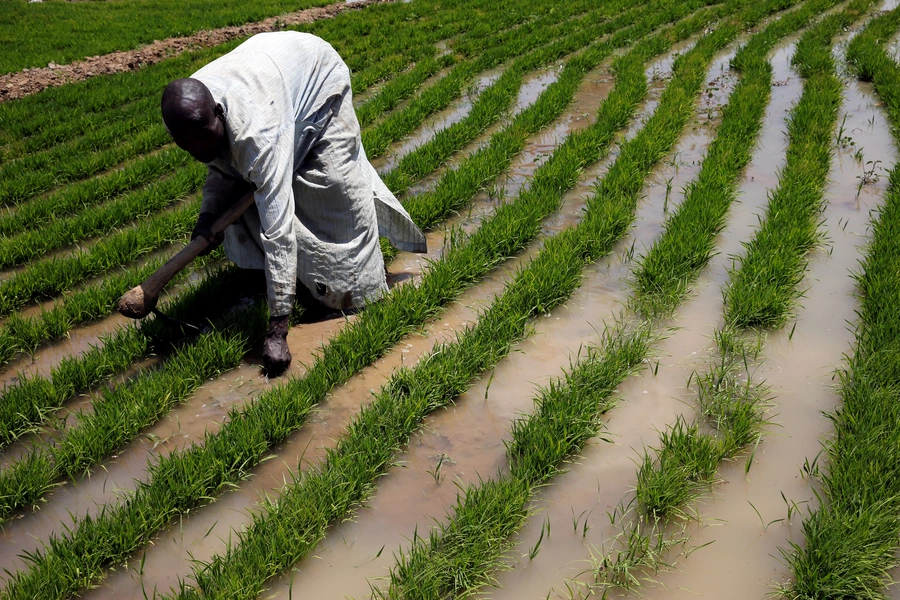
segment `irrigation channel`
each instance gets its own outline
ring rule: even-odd
[[[691,597],[897,598],[900,497],[896,474],[897,318],[891,303],[900,293],[896,264],[898,87],[896,0],[694,0],[414,1],[374,4],[299,28],[329,40],[350,65],[364,143],[373,163],[428,236],[427,256],[386,250],[390,296],[354,315],[331,314],[298,301],[288,340],[295,359],[287,375],[269,380],[259,371],[266,310],[262,277],[235,269],[218,250],[180,275],[165,292],[164,311],[210,327],[193,336],[152,318],[137,324],[111,314],[114,302],[184,244],[196,218],[204,171],[171,145],[155,111],[160,86],[228,51],[239,42],[187,52],[131,73],[97,77],[0,104],[0,295],[0,598],[484,598]]]

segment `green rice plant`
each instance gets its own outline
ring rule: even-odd
[[[387,592],[376,591],[376,595],[387,597],[439,598],[467,594],[476,587],[492,582],[491,573],[503,567],[502,557],[509,547],[508,536],[519,528],[529,514],[528,505],[535,488],[556,474],[559,464],[600,431],[599,416],[612,406],[611,394],[616,385],[645,359],[651,342],[649,327],[645,324],[634,328],[623,328],[604,334],[603,353],[592,348],[585,359],[574,363],[565,382],[556,382],[540,392],[534,415],[517,420],[512,429],[513,439],[508,445],[510,473],[495,480],[468,487],[455,506],[450,521],[434,530],[428,540],[415,541],[408,552],[399,556]],[[660,143],[660,130],[667,131],[669,139],[661,143],[673,146],[694,108],[683,114],[685,102],[669,91],[682,85],[697,95],[705,74],[703,63],[692,65],[701,75],[684,76],[691,71],[684,65],[688,56],[705,54],[707,64],[718,44],[705,45],[701,42],[676,64],[675,76],[664,93],[656,113],[632,141],[627,144],[601,186],[601,193],[591,201],[606,206],[609,216],[601,221],[611,231],[622,231],[616,221],[627,221],[618,206],[621,202],[614,191],[621,188],[630,171],[644,172],[640,158],[645,152],[629,151],[626,147]],[[592,220],[590,211],[584,225],[586,239],[609,239],[601,231],[588,229]],[[643,180],[640,176],[635,182],[634,203]],[[737,32],[721,29],[726,40]],[[750,13],[754,21],[762,17],[757,13]],[[654,128],[654,120],[667,127]],[[678,279],[674,277],[669,285],[675,285]]]
[[[593,569],[597,589],[634,586],[630,573],[636,568],[655,570],[667,566],[662,556],[648,550],[665,542],[672,523],[691,519],[685,507],[715,484],[719,462],[733,459],[748,446],[759,442],[765,428],[766,387],[754,381],[750,366],[757,360],[763,340],[748,341],[748,329],[761,323],[733,318],[737,311],[750,312],[755,305],[750,295],[732,296],[730,301],[726,291],[725,326],[714,333],[719,359],[704,373],[692,375],[697,395],[697,418],[691,422],[681,417],[661,434],[658,448],[646,451],[638,469],[632,532],[623,548],[594,559]],[[791,190],[793,197],[804,197],[810,189],[819,190],[817,198],[804,198],[806,203],[820,203],[830,163],[830,142],[842,94],[831,50],[832,38],[870,10],[875,1],[859,0],[848,4],[844,11],[827,17],[801,37],[793,60],[805,82],[802,97],[792,111],[789,132],[788,162],[782,173],[777,191],[770,197],[769,216],[777,212],[771,207],[782,190]],[[803,26],[836,2],[810,2],[782,19],[781,26],[769,25],[782,36]],[[764,44],[749,43],[740,59],[743,74],[757,67],[776,38],[763,32]],[[809,244],[792,244],[796,229],[807,226],[798,222],[792,230],[786,227],[780,231],[780,245],[801,257],[809,249]],[[796,210],[795,223],[805,216],[815,231],[818,210]],[[797,169],[807,173],[800,195],[792,187]],[[788,306],[783,304],[767,324],[783,324]],[[731,283],[744,277],[744,265],[758,264],[743,260],[741,270],[731,270]],[[657,297],[656,304],[670,312],[668,293]],[[808,104],[824,105],[814,120],[808,116]],[[758,281],[759,288],[783,286],[779,280]],[[679,284],[676,299],[684,296],[684,286]]]
[[[685,297],[691,283],[706,265],[714,252],[716,236],[724,226],[728,210],[736,196],[740,173],[748,164],[763,118],[771,89],[772,67],[766,59],[767,53],[777,42],[809,21],[809,11],[803,11],[777,20],[755,35],[736,54],[731,64],[740,74],[740,80],[729,98],[714,140],[707,151],[699,176],[687,185],[679,209],[665,222],[663,234],[639,260],[635,275],[636,310],[649,317],[667,316]]]
[[[50,540],[46,551],[34,555],[32,568],[13,577],[0,597],[30,597],[34,589],[50,590],[43,582],[53,580],[51,597],[63,597],[102,578],[104,566],[126,557],[177,514],[206,501],[224,486],[244,477],[270,447],[301,426],[310,409],[327,391],[373,360],[506,257],[520,249],[539,232],[541,219],[557,208],[563,191],[574,185],[583,166],[597,160],[615,135],[628,121],[646,87],[642,77],[638,87],[621,92],[618,102],[609,102],[597,123],[588,132],[574,136],[535,175],[534,185],[514,202],[503,207],[471,236],[456,243],[442,259],[432,264],[419,287],[403,286],[394,289],[386,299],[371,306],[327,344],[302,378],[291,380],[261,397],[240,411],[233,411],[217,435],[208,435],[203,444],[172,455],[152,465],[149,482],[140,486],[121,506],[104,508],[98,516],[82,519],[70,533]],[[707,18],[697,18],[694,26],[702,27]]]
[[[832,152],[832,139],[842,98],[842,81],[837,77],[830,45],[835,29],[858,18],[857,12],[843,12],[841,17],[829,17],[824,24],[803,37],[797,48],[792,62],[805,82],[803,97],[792,110],[788,128],[789,144],[785,166],[780,175],[778,186],[772,193],[761,225],[754,237],[746,246],[746,253],[730,272],[730,281],[724,293],[726,323],[738,329],[780,327],[785,323],[802,292],[798,287],[806,268],[806,254],[820,241],[819,222]]]
[[[67,357],[47,375],[20,375],[17,384],[5,387],[0,404],[0,448],[50,420],[66,401],[110,379],[153,352],[158,340],[165,337],[159,323],[149,320],[134,326],[117,329],[79,357]],[[50,336],[59,337],[65,334],[71,322],[80,322],[108,314],[112,305],[123,292],[144,279],[161,265],[162,260],[150,262],[142,268],[126,272],[126,277],[106,279],[102,285],[77,292],[37,318],[9,317],[0,330],[0,348],[7,359],[16,352],[29,351]],[[216,271],[196,286],[191,286],[165,307],[165,312],[187,322],[198,322],[216,315],[233,297],[227,291],[234,286],[236,268]],[[185,279],[189,273],[185,272],[175,282]]]
[[[896,310],[900,295],[898,236],[900,232],[900,174],[896,166],[890,171],[890,183],[883,205],[874,218],[870,244],[856,279],[861,295],[855,334],[855,347],[846,369],[839,372],[841,407],[829,415],[836,433],[823,444],[829,461],[820,476],[819,506],[804,517],[802,528],[806,543],[792,543],[781,551],[795,578],[780,591],[787,598],[889,598],[897,556],[900,508],[897,467],[900,444],[896,396],[899,368],[896,360],[900,326]],[[895,142],[900,142],[900,78],[900,68],[883,49],[886,42],[892,38],[900,24],[900,10],[895,9],[872,21],[850,44],[846,55],[861,77],[873,82],[887,112]]]
[[[0,315],[8,315],[31,302],[52,297],[90,278],[95,277],[146,255],[170,243],[182,240],[192,229],[196,220],[200,202],[193,200],[173,211],[161,213],[141,223],[102,239],[89,248],[67,256],[47,258],[32,264],[25,269],[0,282]]]
[[[457,61],[451,53],[440,57],[429,57],[419,62],[408,72],[400,75],[384,86],[377,95],[364,103],[355,110],[361,128],[366,128],[374,122],[377,117],[393,109],[402,101],[414,93],[427,79],[443,69],[451,66]]]
[[[481,92],[471,108],[466,118],[438,132],[430,140],[403,157],[395,168],[383,175],[384,183],[396,194],[404,193],[417,180],[438,168],[458,150],[468,144],[510,110],[526,74],[562,58],[566,55],[581,49],[598,37],[617,32],[639,20],[646,14],[644,5],[633,6],[625,2],[607,4],[603,10],[595,10],[585,17],[571,23],[569,29],[574,32],[564,37],[557,34],[557,39],[549,44],[519,57],[510,64],[498,80]],[[629,30],[620,32],[618,39],[623,39],[633,31]],[[610,15],[619,15],[610,21]]]
[[[124,383],[104,390],[92,403],[90,412],[81,411],[76,414],[74,423],[67,424],[52,444],[37,445],[24,458],[17,460],[11,468],[0,473],[0,522],[9,518],[14,511],[34,506],[64,478],[74,478],[84,473],[134,439],[141,430],[154,423],[174,406],[182,402],[206,380],[234,367],[240,362],[250,343],[266,332],[267,314],[264,302],[258,301],[212,323],[213,330],[172,354],[159,369],[146,370]]]
[[[53,251],[115,229],[141,218],[148,217],[170,206],[186,196],[200,190],[206,177],[207,169],[202,163],[191,162],[171,176],[100,206],[71,217],[54,220],[40,229],[27,231],[0,239],[0,268],[6,268],[22,264]]]
[[[96,153],[77,151],[67,148],[62,148],[57,152],[52,150],[47,153],[48,163],[32,167],[27,158],[9,163],[0,168],[0,206],[16,204],[31,198],[59,184],[85,178],[120,164],[124,161],[155,150],[172,140],[160,121],[141,132],[133,135],[125,128],[108,131],[106,135],[111,139],[116,139],[122,142],[118,145]],[[18,173],[10,176],[4,171],[18,171]],[[147,123],[151,122],[148,116]]]
[[[60,217],[87,209],[138,187],[155,181],[174,169],[186,166],[191,159],[187,153],[173,147],[169,147],[134,162],[121,169],[117,169],[104,175],[66,186],[55,192],[20,204],[15,210],[0,215],[0,235],[7,236],[27,230],[40,228]]]
[[[107,111],[99,114],[84,115],[80,118],[60,123],[42,129],[25,138],[12,140],[0,149],[0,161],[5,162],[45,150],[89,132],[93,132],[106,126],[118,120],[132,120],[143,113],[156,109],[158,105],[155,96],[141,98],[123,105],[120,110]]]
[[[429,116],[449,106],[452,101],[462,95],[477,74],[501,64],[537,46],[545,44],[561,34],[574,31],[578,27],[579,20],[558,22],[561,17],[560,11],[550,13],[523,25],[513,31],[503,32],[494,36],[494,42],[486,47],[483,53],[474,58],[456,64],[446,76],[424,90],[407,104],[402,111],[392,114],[372,128],[362,132],[362,142],[370,159],[384,154],[391,143],[409,134]]]
[[[462,209],[468,199],[508,169],[514,157],[524,149],[527,139],[552,123],[571,102],[585,75],[598,66],[617,48],[626,46],[635,40],[648,35],[662,24],[682,18],[700,5],[681,3],[674,6],[656,2],[648,7],[648,18],[631,28],[627,28],[613,35],[609,40],[592,45],[568,61],[555,82],[546,88],[533,104],[516,116],[511,123],[493,135],[485,146],[470,156],[455,169],[445,172],[438,181],[434,189],[404,199],[404,205],[416,223],[426,230],[432,228],[454,211]]]

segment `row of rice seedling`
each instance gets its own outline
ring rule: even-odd
[[[596,199],[590,201],[583,225],[548,239],[537,257],[519,272],[511,284],[474,325],[461,333],[455,342],[439,346],[412,369],[401,369],[353,422],[321,468],[301,475],[278,500],[268,504],[228,553],[195,570],[196,587],[183,585],[178,597],[255,597],[262,589],[267,578],[287,568],[311,551],[330,523],[341,518],[373,490],[374,480],[387,469],[396,450],[402,446],[428,413],[448,404],[469,386],[473,377],[494,365],[527,330],[531,317],[547,312],[565,300],[580,281],[581,267],[607,252],[627,228],[629,220],[621,204],[636,203],[643,177],[627,174],[631,167],[646,175],[655,160],[668,152],[658,135],[665,130],[673,144],[680,129],[662,107],[684,111],[685,102],[675,82],[655,115],[638,136],[642,141],[624,145],[618,163]],[[669,47],[675,36],[670,32],[644,40],[634,52],[616,62],[617,85],[601,109],[596,126],[572,135],[535,174],[532,190],[521,193],[515,204],[536,193],[546,193],[545,169],[570,169],[563,165],[574,161],[587,167],[598,155],[578,157],[583,149],[604,138],[609,120],[625,125],[620,115],[635,110],[631,102],[645,94],[644,61]],[[421,598],[454,596],[467,592],[474,579],[444,564],[435,565],[447,581],[466,582],[458,588],[426,589],[417,586],[398,592],[397,596]],[[737,33],[731,23],[716,30],[680,61],[682,65],[699,55],[713,53]],[[699,77],[686,67],[698,91],[706,72],[701,60]],[[694,20],[679,31],[686,34],[709,23],[704,20]],[[469,554],[453,564],[475,561]],[[653,141],[653,148],[639,147]]]
[[[0,329],[0,358],[7,360],[22,350],[32,350],[40,343],[62,336],[73,326],[103,316],[123,292],[140,282],[148,271],[148,265],[133,268],[114,278],[80,291],[51,310],[37,318],[22,318],[14,316],[4,329]],[[38,393],[36,399],[31,399],[32,391],[13,388],[11,394],[8,389],[4,398],[10,410],[6,411],[6,418],[2,419],[6,434],[3,438],[9,440],[32,428],[55,410],[67,398],[57,393]],[[112,363],[125,366],[129,363],[119,359],[120,346],[118,333],[105,348],[97,352],[113,354],[107,359]],[[97,378],[86,379],[82,386],[73,391],[78,393],[110,376],[112,372],[105,370],[93,370]],[[143,358],[143,354],[128,353],[129,361]],[[83,359],[89,362],[98,359],[93,354]],[[129,339],[130,334],[122,333],[123,339]],[[150,347],[145,344],[142,348],[148,352]],[[22,403],[27,409],[19,408]],[[87,216],[79,218],[92,219]]]
[[[200,204],[194,199],[172,211],[161,213],[141,223],[118,232],[98,241],[89,248],[66,256],[45,258],[12,275],[0,282],[0,316],[6,316],[34,301],[53,297],[90,278],[101,275],[117,267],[124,265],[174,242],[182,240],[194,228]]]
[[[370,129],[363,132],[362,141],[369,158],[375,158],[384,153],[392,143],[408,135],[429,116],[445,108],[464,93],[477,74],[495,67],[538,46],[551,42],[558,37],[574,33],[581,26],[582,20],[562,20],[567,11],[553,11],[548,15],[527,23],[513,31],[506,31],[503,42],[490,45],[476,57],[458,63],[436,83],[424,89],[405,106],[403,110],[392,114]],[[572,4],[580,10],[587,10],[588,5]],[[587,16],[588,23],[594,17]]]
[[[900,328],[896,307],[900,299],[900,246],[900,170],[896,166],[890,171],[889,188],[871,229],[871,242],[856,278],[860,294],[859,320],[855,331],[855,347],[846,369],[839,372],[840,407],[830,417],[836,431],[824,444],[828,464],[820,478],[819,506],[804,517],[802,529],[806,541],[781,550],[795,578],[781,593],[788,598],[888,598],[895,578],[891,572],[897,565],[898,533],[900,529],[900,491],[898,473],[900,438],[897,395],[898,372],[897,352]],[[895,8],[873,22],[850,43],[846,56],[862,78],[873,82],[889,118],[895,142],[900,144],[900,67],[883,49],[900,27],[900,9]]]
[[[501,566],[510,538],[530,514],[529,504],[536,490],[556,474],[561,464],[584,446],[602,427],[600,417],[614,405],[612,394],[616,386],[646,359],[652,345],[651,327],[646,323],[624,324],[604,332],[602,343],[579,356],[565,376],[539,391],[535,401],[535,412],[514,422],[511,441],[507,445],[509,473],[466,488],[453,508],[450,520],[431,532],[428,538],[414,537],[411,549],[399,555],[388,588],[378,596],[436,598],[459,594],[492,581],[492,573]],[[640,160],[641,152],[627,150],[628,146],[657,145],[659,156],[671,149],[694,110],[694,103],[666,103],[666,96],[674,86],[683,86],[694,97],[700,88],[715,44],[703,47],[702,42],[675,63],[673,79],[662,98],[656,113],[632,141],[624,146],[619,159],[600,186],[600,192],[589,203],[589,211],[606,212],[605,226],[630,222],[627,209],[620,208],[616,190],[633,186],[635,197],[644,181],[631,173],[646,173],[651,166]],[[762,95],[754,80],[748,85],[740,84],[733,93],[698,179],[703,182],[709,169],[718,172],[720,183],[733,187],[750,154],[728,152],[754,143],[759,126],[741,125],[748,98],[755,98],[763,106],[754,111],[760,121],[768,97],[768,85]],[[655,305],[658,314],[669,314],[685,296],[675,292],[696,278],[697,271],[691,263],[684,263],[667,278],[659,278],[656,288],[662,299]],[[746,47],[757,48],[759,60],[764,63],[766,48],[801,24],[784,17],[753,37]],[[585,236],[593,217],[585,217]],[[692,55],[699,57],[693,64],[687,58]],[[628,177],[635,180],[626,185],[621,182]],[[660,251],[658,243],[648,256]],[[809,6],[800,10],[810,11],[820,7]],[[756,12],[753,22],[763,16]]]
[[[171,146],[104,175],[66,186],[54,192],[19,205],[15,210],[0,215],[0,235],[9,236],[31,229],[40,229],[57,218],[82,211],[124,193],[157,180],[174,169],[187,165],[191,159],[187,153]]]
[[[145,320],[133,326],[118,329],[78,357],[68,357],[47,376],[20,376],[18,383],[3,390],[3,400],[0,404],[0,448],[5,446],[51,419],[65,401],[94,387],[131,367],[135,362],[147,357],[164,337],[159,323],[154,320]],[[109,313],[109,305],[126,290],[142,281],[160,266],[162,260],[154,260],[129,273],[119,282],[119,277],[107,279],[103,285],[76,292],[39,317],[22,317],[15,315],[7,319],[0,330],[0,349],[6,359],[22,351],[30,351],[49,338],[62,336],[71,326],[71,322],[82,319],[79,311],[88,313],[92,318]],[[214,317],[218,306],[230,299],[230,295],[209,290],[231,284],[233,270],[224,270],[204,279],[201,285],[188,288],[165,307],[166,313],[187,322],[195,322]],[[211,262],[221,259],[221,251],[208,256]],[[190,274],[186,272],[172,282],[177,284]],[[207,261],[199,260],[198,269],[202,269]]]
[[[0,148],[0,159],[3,163],[42,151],[86,133],[95,131],[110,124],[114,121],[131,120],[156,107],[155,96],[151,95],[129,103],[121,107],[121,110],[84,115],[80,118],[44,128],[27,137],[11,141]]]
[[[77,526],[60,538],[52,538],[45,552],[34,555],[32,568],[11,578],[3,597],[28,597],[38,588],[46,597],[63,597],[102,578],[104,566],[127,557],[175,515],[206,501],[225,485],[243,477],[260,459],[265,450],[302,425],[309,410],[327,391],[372,361],[509,254],[515,252],[536,235],[541,218],[558,205],[560,190],[573,185],[582,162],[560,159],[547,164],[535,186],[517,202],[503,208],[472,237],[455,245],[442,259],[431,266],[419,287],[400,286],[381,302],[371,306],[323,348],[320,356],[302,378],[292,380],[264,395],[241,411],[232,411],[218,435],[207,435],[205,443],[174,454],[151,466],[150,479],[119,507],[105,509],[97,517],[80,519]],[[597,156],[611,140],[614,131],[626,122],[638,98],[631,102],[619,102],[618,110],[594,130],[594,145],[582,144],[568,151]],[[707,21],[697,18],[694,26],[700,28]]]
[[[564,37],[558,33],[554,35],[555,41],[520,57],[511,63],[497,81],[481,92],[466,118],[438,132],[427,142],[418,147],[416,151],[401,158],[396,167],[382,177],[384,182],[396,195],[407,191],[414,181],[438,168],[458,150],[476,138],[511,108],[526,74],[536,70],[582,48],[597,37],[608,35],[635,23],[643,14],[644,5],[633,6],[633,2],[609,3],[574,23],[569,29],[572,33]],[[621,32],[616,39],[627,39],[627,35],[634,32],[629,28],[628,32]],[[611,15],[619,15],[612,20],[608,20]]]
[[[552,123],[571,101],[586,73],[600,65],[616,48],[625,46],[663,24],[683,17],[696,7],[687,4],[674,6],[664,1],[647,5],[647,13],[658,15],[653,19],[646,19],[632,27],[619,31],[608,40],[596,43],[588,50],[570,59],[557,78],[534,104],[515,116],[507,126],[492,135],[488,143],[455,169],[445,172],[438,181],[434,189],[405,198],[404,205],[416,222],[424,229],[432,228],[450,213],[463,207],[470,197],[508,169],[514,157],[523,150],[527,139]]]
[[[69,217],[56,219],[40,228],[0,238],[0,269],[19,265],[53,251],[103,233],[111,231],[138,219],[151,216],[177,202],[182,198],[200,188],[205,180],[207,169],[203,164],[185,160],[185,164],[173,174],[143,188],[125,194],[105,204]]]
[[[181,347],[169,356],[161,368],[144,371],[122,384],[106,389],[93,398],[90,412],[78,412],[74,423],[70,423],[49,443],[36,445],[10,468],[0,473],[0,522],[7,520],[14,511],[33,506],[57,485],[60,478],[73,478],[89,471],[97,464],[133,440],[140,431],[154,423],[174,406],[183,401],[206,380],[234,367],[240,362],[250,343],[266,332],[267,318],[264,302],[256,301],[246,308],[231,312],[210,323],[213,331],[201,335],[192,343]],[[131,350],[143,350],[136,332],[127,336]],[[151,332],[142,332],[144,341],[151,339]]]
[[[792,62],[804,81],[804,93],[791,112],[788,129],[787,161],[767,207],[766,214],[738,267],[732,267],[724,294],[724,327],[715,331],[716,349],[719,355],[706,372],[692,375],[697,395],[697,417],[691,420],[679,415],[675,423],[660,434],[659,446],[645,453],[639,465],[635,493],[636,504],[623,509],[623,518],[631,518],[624,531],[624,546],[598,558],[593,568],[600,586],[638,586],[640,568],[657,569],[665,563],[665,551],[675,542],[670,525],[688,518],[685,506],[710,488],[722,461],[732,459],[749,446],[760,441],[765,425],[766,388],[752,379],[748,364],[756,360],[762,347],[762,338],[753,339],[754,328],[776,328],[782,326],[799,292],[796,288],[805,269],[804,257],[818,239],[817,229],[831,157],[832,137],[842,96],[842,88],[831,49],[833,37],[862,17],[874,4],[874,0],[855,0],[839,13],[827,17],[801,37]],[[812,2],[783,20],[802,26],[837,2]],[[790,276],[748,278],[764,262],[785,269]],[[775,303],[759,300],[777,296],[792,299]],[[762,59],[762,53],[743,57],[743,61]],[[745,286],[738,294],[730,292],[737,284]]]

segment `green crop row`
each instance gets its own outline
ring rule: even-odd
[[[516,203],[503,208],[470,239],[456,246],[430,268],[421,285],[396,288],[385,300],[369,307],[360,317],[323,348],[321,355],[303,378],[294,380],[262,396],[242,411],[235,411],[217,436],[208,435],[204,444],[173,455],[151,467],[151,479],[120,507],[105,510],[97,517],[80,520],[80,525],[63,538],[50,539],[47,551],[36,557],[32,568],[12,578],[3,597],[28,597],[34,588],[51,597],[65,596],[101,577],[103,567],[113,560],[126,557],[174,515],[209,498],[225,483],[238,479],[259,460],[264,450],[301,426],[310,407],[332,387],[366,365],[491,268],[536,235],[542,217],[557,207],[561,191],[575,183],[583,161],[561,159],[546,163],[533,188]],[[596,159],[615,133],[604,129],[608,121],[594,129],[593,144],[588,146],[586,139],[568,152],[588,153]],[[618,128],[625,124],[635,104],[620,102]]]
[[[552,123],[568,106],[587,72],[599,66],[616,48],[626,46],[668,21],[682,18],[692,6],[662,8],[666,3],[651,3],[647,8],[648,17],[636,25],[618,32],[607,41],[594,44],[586,51],[568,60],[556,81],[547,88],[532,105],[515,116],[510,124],[491,136],[488,144],[470,156],[456,168],[443,173],[433,190],[404,199],[404,206],[416,222],[424,229],[430,229],[452,212],[462,208],[467,199],[509,168],[513,158],[524,149],[527,139]]]
[[[508,475],[467,487],[454,507],[451,520],[433,531],[427,540],[418,538],[407,553],[399,555],[387,592],[377,595],[392,598],[440,598],[468,593],[475,587],[489,583],[509,546],[509,536],[520,527],[529,514],[528,506],[536,489],[557,473],[560,463],[581,449],[586,441],[597,434],[602,424],[598,418],[612,406],[612,390],[646,358],[651,343],[650,330],[646,324],[606,332],[601,349],[591,348],[564,378],[541,391],[535,401],[536,412],[515,422],[507,453],[510,469]],[[784,9],[791,3],[775,2],[751,8],[738,19],[720,26],[674,63],[673,78],[662,95],[658,109],[635,138],[623,145],[619,157],[599,186],[598,193],[589,201],[587,215],[573,236],[566,260],[577,263],[579,251],[593,259],[605,252],[627,230],[645,178],[657,161],[672,149],[692,114],[712,56],[737,35],[740,26],[749,27],[772,11]],[[630,64],[635,76],[643,76],[640,61]],[[673,288],[683,277],[672,277],[663,284]],[[620,77],[624,65],[620,63],[616,72]],[[736,167],[731,173],[732,180],[738,175]],[[682,297],[671,296],[677,303]]]
[[[95,277],[161,248],[166,244],[182,240],[192,229],[195,223],[199,206],[199,201],[190,201],[184,206],[170,212],[162,213],[138,225],[126,229],[98,241],[88,249],[66,256],[43,259],[0,282],[0,315],[8,315],[31,302],[52,297],[90,278]]]
[[[6,268],[22,264],[52,251],[116,229],[138,219],[151,216],[201,188],[206,177],[207,169],[202,163],[191,162],[171,176],[88,211],[69,217],[55,220],[41,228],[23,232],[17,235],[0,238],[0,268]]]
[[[860,294],[859,320],[856,329],[855,347],[847,368],[840,373],[841,406],[830,417],[836,433],[823,444],[828,460],[820,481],[822,487],[818,505],[803,520],[804,544],[792,544],[781,552],[795,577],[781,592],[788,598],[889,598],[896,565],[900,516],[900,434],[897,395],[900,367],[897,360],[900,343],[900,319],[896,308],[900,300],[900,170],[895,164],[890,173],[889,188],[872,227],[871,242],[856,279]],[[851,42],[846,56],[862,78],[872,81],[888,115],[895,143],[900,143],[900,68],[884,50],[884,44],[895,35],[900,24],[900,9],[896,8],[876,19]]]
[[[726,295],[725,326],[714,333],[719,358],[704,373],[691,375],[697,391],[697,416],[692,422],[681,416],[661,434],[657,448],[645,452],[637,473],[635,513],[624,531],[625,547],[597,559],[593,567],[599,587],[619,586],[627,588],[639,585],[640,569],[658,569],[665,562],[664,551],[673,544],[671,523],[686,520],[685,505],[707,491],[715,481],[719,463],[734,458],[752,443],[759,442],[766,424],[764,411],[768,393],[763,385],[754,382],[748,366],[757,359],[763,340],[748,341],[750,323],[730,317],[732,310],[746,311],[740,301],[756,306],[751,295],[729,304]],[[875,0],[855,0],[841,12],[824,19],[800,38],[793,61],[805,83],[802,97],[791,111],[786,165],[768,207],[767,215],[773,214],[773,204],[792,190],[798,169],[807,173],[803,190],[818,190],[817,195],[804,197],[806,203],[821,203],[830,160],[831,139],[842,94],[831,49],[833,37],[854,23],[873,6]],[[781,19],[744,48],[738,61],[745,76],[767,72],[761,67],[769,48],[781,37],[799,29],[836,4],[837,0],[814,0]],[[782,248],[790,248],[800,258],[810,249],[807,244],[790,244],[797,225],[780,231]],[[798,210],[798,221],[807,218],[815,230],[818,211]],[[759,294],[784,284],[774,279],[759,282]],[[789,305],[783,304],[768,324],[782,324]],[[768,226],[765,220],[749,248],[752,254],[755,242]],[[743,268],[731,271],[731,283],[742,276]],[[809,118],[811,107],[817,107],[816,118]],[[755,264],[744,259],[742,265]]]
[[[67,424],[52,444],[36,445],[24,458],[17,460],[11,468],[0,473],[0,523],[9,518],[13,511],[33,506],[63,478],[72,478],[89,471],[97,464],[134,439],[139,432],[154,423],[174,406],[182,402],[206,380],[234,367],[239,363],[250,343],[265,332],[267,317],[264,301],[257,301],[248,306],[211,322],[212,330],[172,354],[159,369],[146,370],[122,384],[105,390],[91,402],[91,412],[77,412],[74,423]],[[132,356],[148,348],[142,344],[153,338],[152,332],[134,331],[123,337],[132,343],[128,353]]]
[[[124,167],[94,178],[64,187],[52,193],[21,204],[13,211],[0,215],[0,236],[8,236],[28,230],[42,228],[57,218],[85,210],[125,192],[157,180],[172,170],[187,165],[191,159],[187,153],[173,147],[167,147],[161,151],[142,158]]]
[[[404,110],[393,114],[362,134],[362,140],[368,156],[374,158],[384,153],[390,144],[406,136],[422,123],[427,117],[449,106],[452,101],[463,94],[477,74],[497,66],[537,46],[545,44],[560,36],[575,31],[580,21],[566,18],[585,12],[589,8],[590,2],[582,1],[566,3],[565,7],[528,22],[515,29],[503,32],[476,57],[458,63],[439,81],[425,89],[408,103]]]
[[[362,410],[321,469],[303,475],[274,503],[269,504],[229,552],[194,572],[199,590],[185,585],[178,597],[245,598],[259,594],[267,578],[287,568],[312,549],[329,524],[339,518],[371,492],[374,481],[390,464],[393,455],[429,412],[447,404],[467,388],[472,378],[490,367],[507,353],[511,344],[526,333],[531,316],[545,313],[565,300],[580,281],[582,266],[607,252],[626,229],[619,218],[621,196],[607,193],[605,201],[591,202],[582,229],[569,230],[547,240],[537,258],[523,268],[490,309],[452,343],[439,346],[414,368],[398,371],[372,404]],[[670,46],[677,36],[671,32],[643,41],[636,53],[619,63],[616,87],[600,110],[597,122],[585,131],[571,135],[534,176],[534,185],[498,212],[494,219],[514,211],[526,219],[521,208],[539,214],[527,216],[528,228],[539,226],[540,221],[559,205],[560,194],[575,182],[579,170],[598,160],[611,141],[611,133],[624,127],[646,89],[643,61]],[[404,591],[406,597],[424,598],[453,596],[469,590],[459,589],[425,590],[417,588]],[[708,25],[709,12],[680,26],[679,33],[687,34]],[[445,569],[443,574],[457,581],[466,577]],[[486,230],[482,229],[471,240],[481,240]],[[622,182],[620,176],[608,191]],[[632,194],[636,201],[640,183]],[[543,196],[540,204],[527,207]],[[656,129],[646,139],[655,138]],[[625,164],[618,172],[625,174]]]
[[[45,377],[20,375],[17,385],[4,388],[0,405],[0,448],[5,446],[49,420],[65,401],[110,379],[146,357],[154,350],[154,339],[161,337],[161,330],[154,320],[140,322],[140,327],[125,327],[116,330],[79,357],[67,357]],[[76,292],[39,317],[26,318],[15,315],[7,319],[0,331],[0,353],[7,360],[19,351],[30,351],[49,338],[63,336],[73,324],[109,315],[112,306],[124,292],[145,279],[163,263],[161,259],[104,280],[103,285],[90,287]],[[219,272],[204,279],[201,285],[189,288],[166,307],[166,312],[186,322],[200,322],[216,312],[212,309],[230,296],[219,291],[209,292],[210,288],[232,285],[233,269]],[[222,252],[218,251],[206,257],[211,261],[198,261],[197,270],[221,258]],[[183,281],[190,273],[182,272],[172,283]]]
[[[525,76],[529,73],[580,49],[598,37],[617,32],[639,20],[644,15],[641,4],[634,6],[630,1],[609,4],[570,24],[568,36],[556,32],[551,43],[519,57],[508,66],[498,80],[481,92],[471,108],[466,118],[436,133],[431,139],[400,159],[396,167],[382,177],[385,183],[396,195],[408,190],[412,183],[442,165],[457,151],[473,140],[511,108]],[[617,39],[628,39],[628,34],[634,34],[630,29],[617,35]],[[612,15],[619,15],[610,21]]]

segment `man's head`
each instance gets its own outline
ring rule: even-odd
[[[221,149],[227,144],[224,126],[224,111],[221,105],[217,104],[208,88],[199,80],[188,78],[176,80],[170,83],[163,92],[161,105],[163,120],[167,129],[178,146],[188,152],[200,162],[209,162],[221,155]]]

